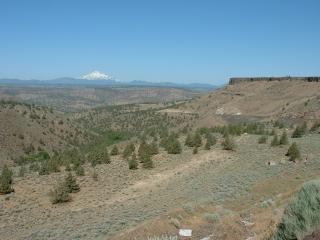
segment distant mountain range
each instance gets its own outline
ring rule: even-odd
[[[86,86],[96,86],[103,87],[101,86],[119,87],[132,86],[132,87],[136,86],[143,87],[141,86],[152,87],[163,87],[178,88],[182,88],[191,90],[204,91],[212,90],[217,88],[217,86],[209,84],[195,83],[190,83],[186,84],[167,82],[152,82],[136,80],[131,81],[127,82],[117,81],[112,79],[98,80],[92,80],[76,78],[62,77],[64,78],[59,78],[48,80],[38,80],[30,79],[32,80],[10,79],[0,79],[0,84],[5,85],[21,85],[25,86],[40,85],[50,86],[51,85]]]

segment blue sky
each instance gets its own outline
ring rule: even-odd
[[[187,82],[200,82],[216,84],[225,83],[231,76],[268,76],[291,75],[320,75],[320,0],[213,0],[209,1],[199,0],[126,1],[116,0],[112,1],[104,0],[56,0],[52,1],[38,0],[0,0],[0,77],[46,79],[64,76],[78,77],[95,69],[112,75],[121,80],[133,80]]]

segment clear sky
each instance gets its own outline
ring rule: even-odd
[[[112,75],[121,80],[169,81],[177,82],[199,82],[217,84],[224,83],[233,76],[320,75],[320,0],[314,0],[193,0],[126,0],[10,0],[0,0],[0,77],[46,79],[64,76],[78,77],[94,70],[98,70]]]

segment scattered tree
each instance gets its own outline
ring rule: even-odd
[[[271,146],[274,147],[279,145],[279,140],[277,135],[274,135],[274,136],[271,142]]]
[[[119,149],[118,151],[117,145],[114,145],[110,153],[111,156],[114,156],[119,154]]]
[[[69,171],[69,173],[65,179],[65,184],[64,182],[67,191],[70,193],[80,192],[80,188],[76,181],[76,179]]]
[[[283,132],[280,139],[279,144],[280,145],[287,145],[289,143],[288,140],[288,139],[286,131],[283,131]]]
[[[228,134],[227,135],[226,134],[222,143],[221,143],[224,150],[233,150],[235,149],[235,145],[234,141],[230,138]]]
[[[0,178],[0,194],[8,194],[14,191],[15,190],[11,187],[13,179],[12,181],[13,172],[6,166],[8,165],[4,165]]]
[[[63,182],[60,182],[55,186],[53,190],[50,191],[49,195],[52,203],[54,204],[66,202],[70,201],[71,199],[70,195],[68,190]]]
[[[263,144],[267,142],[268,137],[265,135],[263,135],[259,137],[258,142],[259,144]]]
[[[134,170],[138,168],[138,164],[137,159],[135,154],[134,152],[128,162],[129,166],[129,170],[130,169]]]
[[[301,157],[300,152],[296,143],[292,143],[287,152],[286,156],[288,156],[290,161],[292,161],[299,160]]]

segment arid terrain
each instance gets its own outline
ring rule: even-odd
[[[1,165],[7,164],[13,172],[12,188],[14,192],[0,195],[0,239],[11,239],[147,239],[156,236],[178,236],[178,230],[184,228],[194,230],[191,239],[270,239],[276,228],[290,199],[305,181],[317,178],[320,173],[320,139],[318,122],[320,115],[320,84],[300,81],[283,81],[269,82],[261,81],[230,85],[193,99],[165,103],[161,101],[141,104],[140,100],[135,103],[112,106],[99,104],[87,110],[76,111],[72,110],[62,112],[52,108],[15,102],[2,102],[0,115],[1,133]],[[52,201],[52,192],[71,172],[80,187],[67,198],[57,202]],[[298,146],[299,157],[286,154],[294,142]]]

